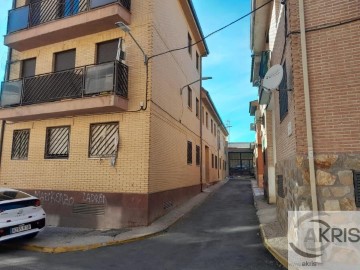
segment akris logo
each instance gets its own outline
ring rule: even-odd
[[[298,229],[302,234],[302,242],[295,243],[289,242],[290,247],[299,255],[308,258],[314,258],[322,256],[324,251],[330,244],[353,243],[360,243],[360,229],[355,227],[353,228],[342,228],[331,226],[323,219],[327,214],[321,213],[315,215],[312,213],[308,213],[298,219],[298,224],[297,222]]]

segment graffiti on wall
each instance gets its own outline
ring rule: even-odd
[[[35,190],[34,195],[39,198],[42,202],[66,207],[72,207],[75,202],[75,201],[74,197],[70,195],[71,194],[65,192],[51,191],[36,191]],[[78,202],[82,203],[93,204],[100,204],[105,205],[107,204],[107,200],[105,195],[101,193],[86,192],[82,192],[82,196],[80,200]]]

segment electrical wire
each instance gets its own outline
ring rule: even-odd
[[[273,0],[269,0],[269,1],[260,6],[248,13],[235,20],[224,26],[210,33],[196,42],[187,46],[169,50],[161,53],[146,57],[145,56],[146,62],[145,60],[146,72],[146,85],[145,102],[145,106],[140,108],[140,109],[133,111],[128,111],[131,112],[138,112],[143,110],[144,111],[147,109],[148,105],[148,88],[149,80],[148,69],[149,61],[153,58],[167,54],[173,52],[183,50],[196,45],[202,42],[209,37],[223,30],[236,23],[254,13],[265,6],[273,2]]]
[[[250,15],[254,13],[265,6],[274,1],[272,0],[270,0],[257,8],[239,18],[224,26],[212,32],[204,37],[198,41],[194,43],[187,46],[170,50],[157,54],[153,55],[148,57],[148,61],[149,60],[156,57],[169,53],[181,50],[186,49],[195,45],[202,42],[209,37],[221,31],[234,24]]]

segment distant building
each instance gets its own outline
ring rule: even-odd
[[[191,0],[168,1],[156,0],[57,1],[49,0],[14,0],[12,9],[9,13],[8,31],[4,44],[10,48],[5,82],[2,84],[0,118],[3,122],[1,133],[1,150],[0,185],[25,190],[40,197],[47,213],[49,225],[100,228],[116,228],[146,225],[200,192],[204,184],[211,184],[223,178],[227,174],[224,168],[227,132],[207,92],[201,92],[202,58],[209,53],[205,41],[191,45],[204,38]],[[213,121],[212,134],[202,123],[202,104]],[[142,54],[141,49],[148,57],[187,45],[186,49],[148,59]],[[120,21],[130,27],[121,29],[114,24]],[[123,30],[131,32],[137,43]]]
[[[229,176],[252,175],[253,175],[256,168],[254,168],[254,144],[245,142],[234,142],[228,144],[228,149],[229,171]]]
[[[308,1],[287,0],[283,1],[273,1],[252,14],[251,25],[251,47],[253,55],[251,70],[251,80],[254,86],[258,87],[261,124],[261,140],[268,171],[264,176],[265,182],[275,186],[278,218],[283,227],[287,229],[287,214],[289,210],[357,210],[360,204],[360,112],[358,104],[360,89],[359,64],[360,60],[359,23],[360,6],[359,1]],[[278,88],[271,91],[264,89],[263,80],[268,69],[277,64],[281,65],[285,73]],[[266,0],[252,0],[252,10],[266,3]],[[303,2],[304,8],[298,7]]]

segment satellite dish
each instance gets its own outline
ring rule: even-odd
[[[283,69],[281,65],[277,64],[277,65],[272,66],[267,72],[263,80],[263,88],[268,91],[278,88],[282,80],[283,76]]]

